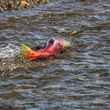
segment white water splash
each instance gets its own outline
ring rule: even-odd
[[[20,50],[20,48],[19,47],[14,45],[15,44],[8,44],[6,47],[0,48],[0,59],[9,58],[13,58],[17,55],[19,54]]]

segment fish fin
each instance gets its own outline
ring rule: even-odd
[[[20,54],[23,56],[25,56],[28,52],[32,50],[31,48],[24,44],[21,44],[20,49]]]

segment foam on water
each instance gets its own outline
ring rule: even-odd
[[[7,46],[0,48],[0,59],[9,58],[13,58],[17,55],[19,54],[20,50],[20,48],[19,47],[14,45],[14,44],[9,43]]]

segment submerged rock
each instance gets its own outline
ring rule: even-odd
[[[7,0],[9,1],[5,0],[0,0],[0,11],[9,10],[11,10],[21,8],[26,8],[31,7],[35,5],[38,6],[38,5],[48,3],[48,0]]]

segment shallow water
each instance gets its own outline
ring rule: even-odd
[[[63,0],[59,1],[57,0],[56,2],[52,2],[46,5],[43,5],[36,8],[30,9],[32,10],[7,11],[3,13],[0,13],[0,60],[1,71],[0,78],[0,109],[3,110],[110,110],[110,53],[110,0],[89,0],[92,2],[80,2],[80,0],[69,0],[64,2]],[[19,46],[22,42],[32,47],[41,43],[45,43],[49,38],[61,36],[71,40],[73,45],[72,49],[60,55],[55,58],[44,61],[38,62],[33,62],[32,64],[25,62],[22,65],[15,62],[15,58],[14,57],[19,50]],[[71,32],[78,31],[78,33],[74,36]]]

